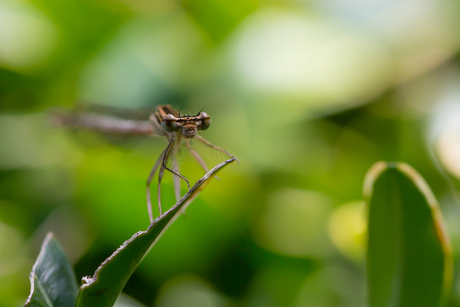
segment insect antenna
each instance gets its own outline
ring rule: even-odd
[[[206,106],[204,106],[197,114],[196,116],[199,116]]]

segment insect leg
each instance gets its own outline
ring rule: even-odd
[[[189,191],[191,188],[188,179],[186,178],[182,175],[167,167],[165,162],[169,156],[169,154],[170,150],[168,150],[171,146],[171,142],[172,144],[175,140],[175,138],[173,138],[168,146],[167,151],[167,152],[163,158],[162,169],[164,168],[185,181],[186,181]],[[160,170],[161,172],[161,169]]]
[[[194,150],[190,144],[190,142],[187,138],[185,141],[185,145],[187,149],[188,149],[191,154],[200,165],[207,174],[208,170],[208,169],[204,161],[200,155]]]
[[[150,172],[147,181],[146,187],[146,191],[147,205],[150,222],[151,223],[153,223],[154,219],[153,218],[152,207],[151,203],[150,186],[152,180],[154,175],[156,172],[166,152],[166,149],[165,149],[155,163]],[[160,208],[160,216],[161,214],[161,206]]]
[[[175,138],[172,138],[164,152],[164,153],[161,158],[160,156],[162,162],[161,165],[159,172],[158,181],[157,194],[158,204],[160,215],[161,216],[162,216],[161,203],[161,183],[164,173],[165,167],[165,163],[169,158],[171,152],[171,148],[174,147],[175,143]]]
[[[173,175],[173,181],[175,194],[176,202],[177,202],[180,200],[181,196],[181,186],[180,184],[181,182],[179,177]],[[173,166],[173,170],[178,173],[181,171],[177,162],[177,154],[176,156],[179,147],[179,143],[177,147],[176,145],[174,152],[172,156]]]
[[[205,139],[199,135],[198,134],[194,137],[196,138],[204,144],[209,147],[217,150],[222,152],[226,154],[230,157],[233,158],[239,163],[239,160],[235,157],[225,150],[215,145],[214,145],[210,142]]]

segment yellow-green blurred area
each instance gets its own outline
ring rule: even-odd
[[[460,172],[460,3],[448,0],[288,0],[178,0],[0,0],[0,306],[22,306],[29,292],[28,274],[47,231],[54,231],[80,278],[92,274],[99,264],[134,233],[149,227],[144,187],[150,169],[167,144],[164,139],[151,137],[128,140],[54,126],[48,112],[56,109],[69,110],[94,104],[121,109],[138,109],[170,103],[184,114],[196,114],[202,107],[212,118],[212,126],[201,135],[239,158],[240,165],[232,164],[215,178],[153,248],[126,285],[118,306],[203,306],[208,307],[252,306],[256,307],[345,306],[366,306],[364,248],[366,225],[362,189],[363,177],[370,166],[380,160],[408,162],[423,175],[440,201],[456,257],[460,248],[460,211],[452,197]],[[204,173],[184,149],[179,158],[182,172],[194,182]],[[171,174],[167,174],[161,189],[164,211],[174,204]],[[199,147],[210,167],[227,157]],[[460,304],[460,286],[455,282],[451,305]],[[156,178],[152,184],[152,199],[156,199]],[[451,175],[451,189],[442,172]]]

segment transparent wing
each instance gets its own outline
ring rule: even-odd
[[[81,106],[71,111],[55,110],[51,112],[51,119],[55,125],[66,127],[71,131],[76,139],[86,147],[95,147],[101,140],[122,147],[131,147],[140,142],[146,136],[166,136],[160,127],[149,121],[150,114],[153,114],[153,109],[129,110],[105,107],[95,106]]]

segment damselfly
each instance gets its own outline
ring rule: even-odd
[[[159,157],[152,168],[148,176],[146,190],[147,205],[150,222],[154,221],[153,216],[150,191],[150,185],[158,169],[159,169],[158,178],[157,195],[158,205],[160,216],[162,216],[161,197],[161,182],[163,178],[165,169],[173,174],[173,178],[176,201],[180,199],[181,195],[180,188],[180,180],[184,180],[190,191],[190,184],[187,178],[180,174],[177,163],[176,155],[180,146],[184,144],[186,148],[207,173],[208,169],[203,159],[193,148],[190,143],[190,139],[196,139],[200,142],[209,147],[219,151],[238,161],[235,157],[225,150],[213,144],[197,134],[198,131],[208,129],[211,124],[211,117],[206,113],[201,111],[194,115],[182,115],[170,105],[161,105],[156,108],[155,113],[150,116],[150,121],[129,120],[92,113],[74,114],[67,115],[59,114],[55,114],[60,124],[73,127],[84,128],[98,131],[122,134],[145,135],[163,136],[167,139],[168,144]],[[168,160],[172,160],[174,167],[170,169],[167,165]]]

